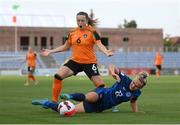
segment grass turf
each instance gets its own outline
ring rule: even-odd
[[[153,76],[149,77],[148,81],[148,85],[142,90],[142,96],[138,99],[139,110],[146,113],[132,113],[130,107],[129,103],[123,103],[117,107],[121,110],[116,113],[112,113],[111,110],[107,110],[102,113],[89,113],[77,114],[72,117],[60,117],[57,113],[52,111],[49,109],[44,109],[39,106],[35,106],[31,105],[31,100],[36,99],[47,98],[51,99],[51,88],[53,80],[53,77],[37,77],[39,84],[37,85],[24,86],[25,81],[26,77],[14,76],[0,76],[0,124],[56,124],[112,124],[175,124],[173,123],[180,124],[180,76],[163,76],[159,79],[157,79]],[[87,77],[70,77],[72,78],[65,79],[63,83],[63,88],[62,93],[66,93],[81,92],[85,93],[89,91],[95,87],[93,85]],[[114,81],[111,77],[103,77],[104,81],[106,81],[107,86],[113,85]]]

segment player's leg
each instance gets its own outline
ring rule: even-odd
[[[95,75],[97,76],[92,76],[91,79],[96,86],[99,87],[104,87],[105,86],[104,83],[105,85],[104,81],[103,81],[101,76],[99,75]],[[118,112],[120,110],[115,106],[113,107],[112,108],[112,112]]]
[[[50,100],[46,99],[34,99],[36,100],[32,100],[32,105],[41,105],[45,108],[49,108],[50,107],[43,106],[43,105]]]
[[[85,111],[84,106],[82,101],[81,103],[79,103],[75,105],[75,109],[76,113],[84,113]]]
[[[52,101],[57,102],[59,97],[60,91],[61,93],[62,85],[62,80],[65,78],[70,76],[74,74],[72,70],[65,66],[62,66],[54,76],[54,80],[52,88]]]
[[[81,69],[80,64],[77,63],[72,60],[70,60],[59,69],[57,74],[55,75],[54,82],[52,89],[53,94],[52,101],[53,101],[57,102],[58,100],[59,95],[61,91],[62,85],[62,79],[63,79],[70,76],[75,75],[79,72],[81,71]]]
[[[94,103],[98,101],[99,99],[99,95],[95,92],[89,92],[86,94],[86,98],[85,101],[92,103]]]
[[[156,77],[159,78],[160,77],[160,73],[161,67],[160,65],[156,65]]]
[[[80,101],[85,101],[93,103],[93,102],[97,102],[99,98],[98,94],[95,92],[90,92],[85,95],[83,93],[79,93],[67,94],[61,94],[60,97],[61,99],[68,100],[73,99],[71,100]]]
[[[158,74],[160,78],[162,66],[160,64],[159,66],[159,73]]]
[[[158,68],[157,72],[157,76],[159,79],[160,75],[160,70]]]
[[[95,75],[97,76],[93,76],[92,75],[91,80],[94,84],[96,87],[104,87],[105,85],[105,84],[101,76],[99,75]]]
[[[86,74],[96,87],[104,87],[105,85],[105,84],[102,78],[99,73],[97,66],[97,64],[88,64],[84,66],[83,65],[83,69]]]
[[[28,69],[28,72],[26,82],[24,85],[27,86],[30,84],[31,74],[31,69],[29,65],[27,71]]]
[[[38,82],[35,77],[34,74],[35,70],[35,66],[33,66],[31,72],[31,78],[36,86],[38,83]]]
[[[91,92],[87,93],[86,96],[84,94],[80,95],[80,93],[76,94],[78,95],[73,94],[65,94],[69,97],[74,100],[77,100],[78,97],[79,99],[78,94],[79,96],[83,96],[81,95],[85,96],[85,99],[82,99],[83,102],[76,104],[75,107],[76,113],[81,113],[85,112],[89,113],[92,112],[96,112],[97,107],[95,106],[98,106],[98,103],[94,103],[97,102],[99,100],[99,96],[98,93],[95,92],[96,91],[97,91],[96,89],[94,92]]]
[[[36,80],[34,76],[35,67],[31,67],[31,78],[34,82]]]
[[[71,100],[80,101],[84,101],[86,97],[83,93],[77,93],[69,94],[63,93],[65,94],[61,94],[60,97],[61,99],[68,100],[73,99]]]
[[[58,112],[58,105],[60,105],[56,102],[52,102],[47,99],[39,99],[41,100],[35,99],[37,100],[32,100],[32,105],[42,105],[42,107],[46,109],[50,108],[57,112]]]

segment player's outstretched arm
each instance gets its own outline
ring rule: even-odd
[[[98,43],[97,41],[97,45],[100,51],[104,53],[105,55],[109,57],[112,56],[113,56],[113,51],[111,50],[107,50],[105,46],[102,44],[100,40],[99,41]]]
[[[120,71],[119,70],[119,69],[114,66],[116,65],[110,64],[108,68],[109,72],[110,77],[111,76],[118,81],[120,81],[120,79],[119,75],[118,75]]]
[[[131,100],[130,103],[131,107],[133,112],[138,113],[146,113],[143,111],[139,111],[138,108],[137,101],[135,100]]]
[[[136,101],[131,101],[130,104],[133,112],[138,112],[138,108],[137,103]]]
[[[68,42],[65,42],[65,44],[54,49],[49,50],[51,49],[44,49],[41,51],[41,55],[46,56],[48,56],[50,54],[64,51],[68,50],[71,46]]]

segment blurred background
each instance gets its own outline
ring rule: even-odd
[[[53,75],[62,64],[71,57],[71,50],[64,52],[53,54],[47,57],[40,56],[40,51],[43,49],[52,49],[64,44],[65,38],[70,30],[76,26],[76,14],[80,11],[84,11],[88,13],[92,19],[98,19],[99,21],[96,27],[101,37],[102,43],[109,49],[114,49],[114,56],[108,58],[97,50],[96,52],[99,68],[102,75],[108,75],[107,68],[108,64],[112,63],[121,68],[126,73],[132,75],[142,70],[145,70],[152,74],[155,74],[155,68],[154,61],[156,53],[158,52],[162,54],[164,58],[162,66],[162,75],[180,75],[180,0],[154,0],[148,1],[138,0],[134,1],[126,0],[86,0],[88,1],[80,0],[73,1],[69,0],[37,0],[39,1],[31,0],[0,0],[0,75],[23,75],[27,73],[27,68],[25,62],[25,58],[28,48],[30,45],[37,54],[37,64],[35,74],[38,75]]]

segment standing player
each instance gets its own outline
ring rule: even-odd
[[[77,101],[81,101],[80,103],[75,106],[76,113],[80,113],[84,112],[88,113],[95,112],[101,112],[112,107],[122,103],[130,101],[130,105],[133,112],[139,112],[138,109],[137,100],[141,94],[140,88],[141,90],[147,83],[147,78],[149,75],[148,73],[143,71],[138,73],[134,79],[133,80],[124,74],[120,72],[120,69],[114,67],[116,66],[112,65],[112,63],[109,67],[110,74],[118,81],[114,83],[112,87],[106,88],[97,88],[90,92],[85,95],[83,93],[65,94],[61,94],[61,98],[66,100],[68,99],[72,99]],[[45,108],[50,108],[56,111],[58,111],[58,103],[56,103],[46,100],[36,100],[32,101],[33,106],[34,105],[41,105]]]
[[[28,73],[26,83],[23,85],[28,86],[30,84],[31,80],[33,81],[36,86],[37,82],[34,76],[34,72],[36,67],[36,54],[30,46],[28,49],[28,51],[26,55],[26,62],[28,70]]]
[[[159,78],[161,73],[160,74],[162,67],[162,65],[164,58],[160,53],[161,52],[157,52],[154,60],[154,64],[156,67],[156,77]]]
[[[100,36],[92,26],[94,26],[96,22],[96,21],[93,20],[89,18],[88,14],[84,12],[80,12],[76,14],[76,19],[78,27],[72,30],[68,35],[65,44],[56,48],[51,50],[47,49],[42,52],[42,55],[46,56],[50,54],[65,51],[71,48],[72,48],[72,56],[70,60],[62,66],[54,76],[54,82],[52,88],[52,100],[53,102],[57,102],[60,93],[62,88],[62,80],[66,78],[76,74],[82,71],[84,71],[86,74],[96,87],[103,87],[104,85],[102,78],[99,73],[97,66],[97,61],[95,53],[93,48],[95,44],[96,44],[100,51],[104,53],[107,56],[112,56],[113,54],[112,50],[107,50],[103,44],[101,42]]]

